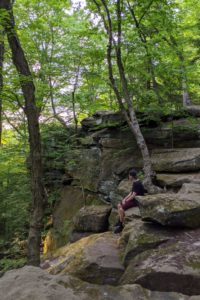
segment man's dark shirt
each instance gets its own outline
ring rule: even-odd
[[[141,196],[145,195],[144,194],[144,187],[140,180],[138,180],[134,182],[133,181],[132,192],[136,193],[136,195]]]

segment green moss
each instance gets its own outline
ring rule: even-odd
[[[157,250],[160,257],[160,255],[165,255],[171,253],[172,253],[177,249],[177,245],[176,243],[174,244],[169,245],[166,247],[161,248],[163,247],[161,247]]]
[[[200,257],[192,257],[194,258],[190,258],[190,259],[187,263],[188,266],[194,269],[199,270],[200,270]]]
[[[137,243],[140,244],[144,244],[156,242],[160,240],[158,237],[152,234],[141,234],[137,240]]]
[[[77,139],[80,144],[84,146],[87,145],[91,145],[89,144],[93,143],[93,138],[90,136],[85,136],[87,137],[82,137]]]
[[[104,122],[104,123],[99,125],[95,125],[94,127],[89,130],[90,131],[95,131],[100,130],[106,128],[113,128],[120,127],[122,124],[122,122],[118,121],[107,121],[109,122]]]

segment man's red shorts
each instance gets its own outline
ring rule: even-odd
[[[137,205],[135,200],[130,200],[126,202],[124,203],[126,204],[122,204],[121,202],[121,205],[124,211],[125,210],[126,210],[132,207],[138,206]]]

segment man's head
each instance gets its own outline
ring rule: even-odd
[[[137,171],[135,169],[131,169],[129,172],[129,179],[132,180],[136,180],[137,178]]]

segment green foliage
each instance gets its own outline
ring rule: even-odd
[[[47,125],[43,125],[41,128],[42,142],[43,151],[44,175],[44,182],[47,187],[55,188],[59,188],[61,186],[62,178],[65,172],[65,163],[66,153],[70,151],[74,141],[75,135],[73,127],[68,129],[69,130],[64,129],[61,125],[55,124],[51,124]]]
[[[0,260],[0,270],[1,272],[5,272],[12,269],[15,269],[23,267],[26,263],[26,258],[12,259],[6,258],[4,258]]]
[[[25,163],[27,152],[26,145],[23,149],[21,144],[20,146],[15,139],[14,141],[3,145],[0,149],[0,167],[1,171],[0,176],[0,196],[1,200],[0,205],[0,223],[2,224],[1,229],[1,234],[3,234],[4,238],[8,240],[13,238],[13,236],[18,235],[22,238],[27,235],[27,227],[29,218],[28,213],[28,209],[30,205],[31,199],[30,184],[28,172]]]
[[[29,211],[31,200],[30,180],[28,171],[26,165],[26,161],[28,153],[28,148],[25,142],[18,137],[13,131],[9,130],[4,131],[3,140],[3,144],[0,148],[0,196],[1,200],[0,205],[0,249],[4,256],[4,257],[0,262],[0,270],[4,272],[10,269],[20,267],[25,264],[25,259],[19,247],[19,241],[25,240],[27,238],[29,225]]]
[[[67,130],[58,124],[52,123],[50,124],[43,124],[41,127],[42,147],[43,151],[43,158],[44,176],[43,180],[48,196],[48,206],[46,207],[44,225],[48,222],[50,214],[52,215],[55,203],[59,200],[60,196],[60,190],[63,185],[63,181],[65,177],[65,167],[67,152],[68,154],[71,150],[75,141],[76,135],[72,127]]]
[[[107,39],[100,16],[93,1],[89,0],[84,4],[79,5],[75,2],[47,0],[37,1],[17,0],[14,5],[14,10],[18,32],[32,69],[36,87],[37,102],[45,119],[52,116],[52,99],[53,99],[56,112],[61,114],[66,122],[74,123],[72,113],[74,109],[78,121],[87,114],[92,115],[95,111],[105,109],[118,110],[118,104],[109,83],[106,56]],[[141,20],[137,28],[127,1],[122,8],[122,55],[129,91],[132,96],[134,104],[136,110],[144,111],[150,114],[152,109],[158,109],[164,112],[179,109],[182,105],[182,81],[185,76],[187,83],[187,88],[193,101],[198,104],[200,92],[199,85],[200,60],[199,49],[199,35],[200,25],[198,13],[199,4],[197,0],[171,1],[129,1],[131,7],[137,20]],[[23,99],[19,91],[19,81],[13,68],[10,63],[10,55],[6,42],[5,70],[4,74],[6,107],[10,110],[16,110],[16,94],[19,100],[23,105]],[[116,2],[108,1],[107,4],[110,10],[113,24],[113,32],[117,35]],[[114,73],[117,85],[119,86],[119,76],[116,64],[114,64]],[[72,97],[72,92],[75,88],[75,94],[74,101]],[[100,7],[102,2],[98,0]]]

